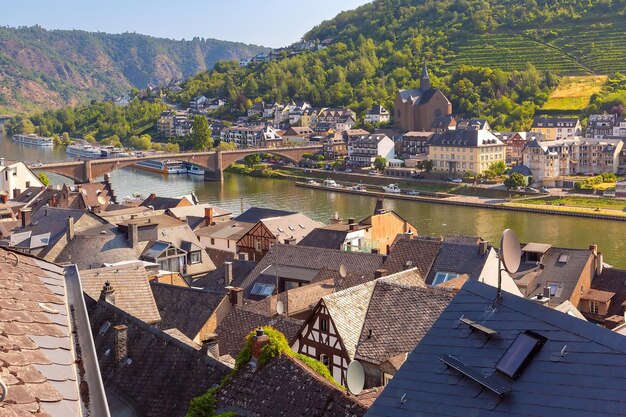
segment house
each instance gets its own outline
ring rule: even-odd
[[[591,288],[585,291],[580,297],[578,309],[588,320],[601,325],[610,329],[623,325],[626,315],[626,271],[620,269],[603,267],[599,272],[597,272],[591,283]]]
[[[44,187],[37,175],[33,172],[22,162],[7,164],[3,156],[0,160],[0,193],[4,193],[8,198],[10,200],[16,197],[24,190],[30,187]]]
[[[195,201],[188,196],[180,197],[162,197],[152,193],[140,204],[140,207],[146,207],[152,210],[165,210],[178,207],[186,207],[194,205]]]
[[[428,290],[418,271],[414,268],[409,270],[368,282],[322,297],[310,316],[303,325],[292,347],[294,351],[320,361],[329,369],[334,379],[340,384],[345,385],[348,364],[357,358],[365,367],[365,389],[385,385],[404,361],[406,355],[427,331],[452,298],[450,291],[434,288]]]
[[[208,103],[208,98],[202,95],[199,95],[190,100],[189,105],[189,106],[191,110],[196,112],[203,111]]]
[[[617,118],[617,119],[614,124],[612,136],[615,137],[622,138],[626,138],[626,117],[624,116]]]
[[[367,111],[364,119],[365,123],[378,124],[382,124],[390,122],[390,115],[389,111],[379,104],[377,104]]]
[[[448,130],[452,130],[456,129],[458,122],[457,118],[450,114],[445,116],[439,117],[434,120],[431,130],[436,133],[442,133]]]
[[[278,147],[282,145],[282,138],[278,133],[278,132],[268,125],[260,125],[258,126],[235,126],[222,129],[220,135],[220,139],[226,142],[235,143],[238,148],[274,147]]]
[[[210,250],[217,250],[232,253],[233,258],[237,253],[237,242],[244,236],[254,227],[256,223],[249,223],[232,220],[227,221],[223,221],[196,229],[195,233],[203,247]]]
[[[403,134],[397,144],[397,150],[396,152],[400,158],[405,159],[415,158],[418,155],[426,155],[428,152],[428,143],[434,133],[432,132],[419,132],[411,131]]]
[[[290,126],[298,125],[303,126],[311,126],[308,124],[301,123],[302,116],[306,110],[311,109],[311,105],[307,102],[299,102],[294,105],[289,107],[289,122]]]
[[[274,244],[281,243],[295,245],[304,237],[321,224],[300,213],[283,216],[270,217],[261,219],[240,238],[237,242],[237,252],[248,254],[248,259],[255,261],[259,261]]]
[[[322,108],[317,115],[317,125],[326,124],[336,131],[341,132],[352,129],[352,128],[356,123],[356,114],[348,108]]]
[[[250,117],[262,117],[265,106],[265,103],[262,101],[258,101],[253,104],[247,111],[247,116]]]
[[[210,226],[215,223],[229,221],[233,213],[228,210],[217,207],[207,203],[188,206],[180,206],[166,209],[165,214],[182,221],[184,221],[189,225],[191,229],[195,231],[202,227]]]
[[[366,167],[371,167],[377,157],[381,157],[385,158],[389,161],[395,158],[395,142],[385,134],[371,134],[357,137],[351,140],[348,144],[348,163],[353,166]]]
[[[170,110],[162,112],[158,121],[157,122],[157,133],[165,138],[178,137],[188,135],[192,129],[192,121],[189,117],[189,114],[185,111],[183,112],[179,111]]]
[[[325,137],[322,141],[322,153],[326,161],[335,161],[339,159],[344,158],[348,155],[348,149],[345,141],[342,135],[338,134],[332,134]]]
[[[315,133],[310,127],[306,126],[304,127],[290,126],[285,132],[282,136],[285,140],[288,140],[294,142],[300,143],[304,143],[308,142],[310,137]]]
[[[227,101],[226,99],[220,98],[214,98],[208,100],[205,107],[207,111],[214,111],[218,110],[226,105]]]
[[[83,270],[79,273],[83,292],[96,303],[101,297],[108,303],[149,324],[157,324],[162,320],[151,289],[146,271],[140,262],[121,266],[99,268]]]
[[[259,353],[267,343],[281,343],[270,339],[263,329],[259,329],[246,345],[251,354],[249,363],[243,365],[221,386],[216,394],[216,408],[218,413],[231,412],[236,415],[249,416],[296,416],[319,417],[343,417],[347,416],[362,417],[367,407],[356,398],[325,379],[301,360],[288,352],[279,352],[265,363],[261,362]],[[280,337],[272,334],[273,338]]]
[[[589,115],[584,137],[588,139],[602,139],[608,136],[609,137],[614,135],[614,130],[618,123],[619,118],[617,114],[595,114]]]
[[[493,132],[496,137],[503,143],[506,145],[506,156],[505,161],[507,165],[516,165],[523,164],[523,151],[527,144],[535,139],[541,142],[544,140],[543,135],[539,133],[527,132]]]
[[[483,119],[463,119],[458,121],[456,126],[456,130],[491,130],[490,126],[487,120]]]
[[[542,133],[547,141],[570,139],[581,135],[582,131],[580,121],[578,118],[559,117],[548,117],[536,116],[533,121],[531,128],[531,132],[538,133]]]
[[[482,129],[456,129],[433,135],[428,144],[428,159],[434,161],[433,171],[453,175],[458,175],[467,172],[472,172],[480,175],[492,164],[499,161],[505,163],[506,146],[489,131]]]
[[[214,385],[219,383],[233,369],[207,351],[208,346],[202,347],[175,330],[163,331],[136,318],[104,300],[100,299],[90,307],[89,316],[101,374],[105,380],[105,390],[110,403],[114,405],[114,415],[142,416],[161,416],[184,417],[192,399],[203,394]]]
[[[412,89],[400,90],[397,92],[394,104],[394,126],[398,129],[404,132],[413,131],[429,131],[438,119],[452,114],[452,104],[439,89],[431,88],[430,79],[425,61],[421,76],[419,89]]]
[[[626,345],[624,337],[593,324],[506,293],[499,297],[495,288],[469,279],[410,355],[404,364],[367,412],[366,417],[411,416],[473,416],[492,417],[508,415],[552,417],[570,415],[622,416],[626,414],[618,399],[623,397],[626,387],[620,381],[626,369]]]
[[[3,307],[0,316],[0,332],[3,338],[0,370],[2,377],[2,400],[0,404],[0,416],[29,416],[38,414],[43,415],[80,417],[86,414],[94,416],[109,416],[109,409],[98,367],[94,345],[91,339],[86,306],[81,292],[78,272],[72,265],[65,268],[22,254],[0,248],[2,283],[0,290],[0,302]]]

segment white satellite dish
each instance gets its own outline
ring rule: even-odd
[[[502,235],[500,243],[500,258],[505,269],[510,273],[515,273],[519,269],[522,253],[520,243],[513,230],[507,228]]]
[[[350,363],[348,367],[346,381],[347,379],[347,387],[350,393],[354,395],[360,394],[364,387],[365,381],[365,376],[364,369],[360,362],[355,360]]]
[[[347,274],[347,269],[345,265],[341,264],[339,268],[339,273],[342,278],[346,278]]]
[[[284,312],[284,305],[282,301],[278,301],[276,305],[276,308],[277,314],[282,315]]]
[[[107,203],[107,201],[105,197],[101,195],[99,196],[98,196],[97,200],[100,205],[106,205]]]

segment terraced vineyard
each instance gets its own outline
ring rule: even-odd
[[[606,74],[626,71],[626,50],[623,46],[623,41],[626,37],[626,22],[592,23],[582,21],[573,23],[565,27],[553,27],[549,29],[537,29],[521,31],[516,33],[501,32],[478,35],[469,39],[457,42],[451,46],[457,56],[451,60],[453,65],[467,64],[509,70],[523,69],[529,61],[541,70],[550,70],[561,74],[582,75],[591,73]]]

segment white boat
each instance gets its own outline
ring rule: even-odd
[[[318,186],[320,185],[320,183],[312,179],[308,180],[307,184],[309,185]]]
[[[74,144],[67,146],[66,151],[67,155],[76,156],[82,158],[92,159],[101,157],[101,151],[100,149],[90,145],[80,144]]]
[[[366,186],[362,184],[358,184],[351,187],[350,186],[350,190],[357,191],[366,191]]]
[[[24,144],[29,145],[43,147],[54,147],[54,142],[53,138],[49,137],[44,137],[33,134],[16,134],[12,136],[13,141]]]
[[[325,179],[323,183],[323,186],[328,187],[332,187],[334,188],[339,187],[341,186],[334,181],[336,180],[329,179]]]
[[[133,167],[144,170],[164,174],[186,174],[188,171],[184,164],[180,161],[170,160],[161,161],[157,160],[143,160],[139,161],[132,165]]]
[[[199,166],[192,164],[189,163],[185,164],[187,171],[188,174],[193,175],[198,175],[203,176],[205,173],[205,171],[201,168]]]
[[[385,192],[390,193],[397,193],[397,194],[401,193],[401,190],[397,184],[389,184],[388,186],[384,186],[383,189]]]
[[[100,152],[100,157],[103,158],[115,158],[128,157],[131,155],[127,153],[122,151],[122,150],[109,145],[110,146],[104,146],[99,148]]]

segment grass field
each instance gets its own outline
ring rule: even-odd
[[[605,75],[594,75],[590,76],[565,76],[543,107],[543,110],[567,110],[578,111],[584,109],[589,103],[590,97],[601,90],[608,77]]]
[[[617,199],[605,198],[581,197],[561,197],[563,198],[551,199],[532,199],[516,201],[516,204],[532,205],[537,206],[548,206],[565,208],[570,207],[586,208],[593,209],[597,208],[615,211],[622,211],[626,210],[626,201]]]

